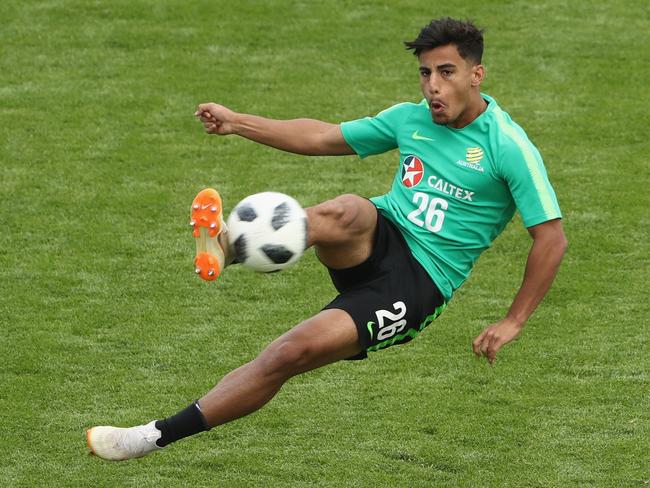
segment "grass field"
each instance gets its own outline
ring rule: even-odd
[[[650,279],[650,143],[648,139],[650,8],[645,0],[592,2],[540,1],[479,2],[371,1],[30,1],[3,0],[0,11],[0,486],[303,487],[633,487],[650,485]],[[555,285],[517,342],[504,348],[493,368],[469,354],[471,341],[484,326],[504,315],[518,286],[530,240],[518,217],[482,258],[443,316],[413,343],[374,354],[366,362],[337,364],[292,380],[269,406],[252,416],[179,443],[157,455],[127,463],[107,463],[86,454],[84,428],[98,424],[132,425],[171,414],[202,394],[231,369],[253,358],[266,343],[331,300],[334,290],[311,251],[297,267],[280,274],[258,275],[234,267],[217,284],[204,284],[193,274],[193,244],[187,224],[191,199],[204,186],[218,186],[229,210],[243,196],[268,189],[290,193],[306,206],[348,191],[368,196],[386,192],[396,168],[395,152],[372,158],[310,158],[281,153],[240,139],[207,137],[192,116],[196,103],[215,100],[236,109],[281,118],[304,116],[336,122],[373,114],[397,102],[420,100],[415,60],[401,46],[432,18],[444,15],[470,17],[486,28],[485,88],[526,130],[541,151],[560,200],[570,247]]]

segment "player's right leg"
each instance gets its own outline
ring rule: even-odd
[[[318,257],[325,266],[332,269],[341,269],[350,268],[360,264],[367,260],[372,253],[375,234],[377,226],[377,210],[373,203],[367,199],[354,194],[346,194],[306,209],[308,220],[308,246],[314,246]]]
[[[366,260],[371,254],[377,215],[376,207],[367,199],[354,195],[343,195],[306,209],[308,224],[308,236],[307,247],[315,246],[317,255],[323,264],[333,269],[340,269],[352,267]],[[196,241],[195,271],[202,279],[210,281],[215,280],[227,265],[233,261],[234,255],[228,242],[226,225],[223,218],[222,199],[216,190],[209,188],[199,192],[192,203],[190,224]]]

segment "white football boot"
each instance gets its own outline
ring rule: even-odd
[[[196,244],[195,273],[208,282],[216,279],[227,265],[231,263],[233,259],[229,250],[227,235],[227,228],[223,218],[222,200],[218,192],[211,188],[206,188],[197,194],[192,203],[190,224]]]
[[[107,460],[118,461],[142,457],[154,451],[163,449],[156,444],[156,440],[161,437],[161,432],[155,426],[155,420],[147,424],[128,428],[121,428],[110,426],[98,426],[87,430],[87,443],[91,453],[99,457]]]

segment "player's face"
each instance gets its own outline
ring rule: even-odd
[[[429,104],[433,120],[436,124],[447,125],[456,128],[462,128],[474,120],[485,108],[486,104],[480,95],[479,87],[484,75],[484,69],[482,65],[474,63],[461,57],[455,45],[451,44],[424,51],[419,55],[420,86],[423,94]]]

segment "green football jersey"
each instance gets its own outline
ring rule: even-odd
[[[518,209],[526,228],[562,216],[539,152],[525,133],[491,97],[482,95],[488,103],[487,109],[469,125],[461,129],[435,124],[432,120],[427,102],[397,104],[372,117],[341,123],[343,137],[361,158],[399,148],[400,164],[389,193],[371,199],[380,211],[399,228],[416,259],[423,265],[447,300],[468,277],[477,258],[503,230]]]

